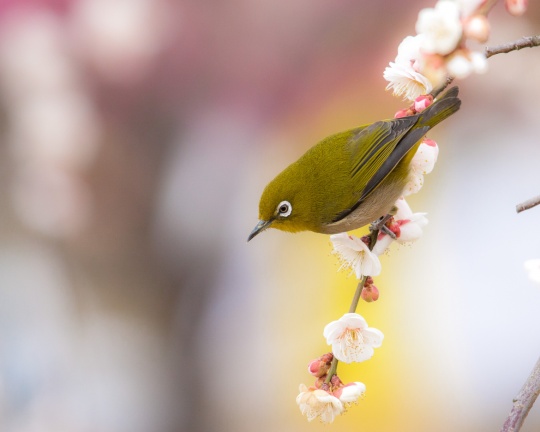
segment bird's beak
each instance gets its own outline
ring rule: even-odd
[[[273,221],[273,219],[266,221],[264,220],[260,220],[248,237],[248,242],[258,234],[266,229],[270,226]]]

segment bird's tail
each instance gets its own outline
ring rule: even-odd
[[[420,127],[428,126],[430,129],[447,118],[460,109],[461,101],[458,97],[459,90],[457,86],[451,88],[447,91],[430,106],[425,111],[421,113],[417,125]]]

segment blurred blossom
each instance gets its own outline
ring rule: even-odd
[[[464,26],[465,36],[468,38],[473,39],[480,43],[486,43],[489,37],[490,31],[490,25],[488,20],[485,15],[475,15],[465,21]]]
[[[89,191],[82,181],[62,170],[58,170],[52,165],[30,164],[21,168],[16,176],[13,190],[14,206],[17,213],[25,223],[43,234],[58,237],[70,236],[75,234],[85,227],[90,213],[91,203]]]
[[[460,15],[459,6],[454,2],[447,0],[439,0],[434,8],[428,8],[422,9],[419,13],[416,28],[417,33],[425,35],[421,44],[421,48],[425,53],[446,55],[452,52],[456,47],[462,36],[462,25],[460,19]]]
[[[524,262],[524,266],[528,273],[529,279],[534,282],[540,283],[540,259],[531,259]]]
[[[92,163],[97,152],[100,135],[100,122],[92,100],[84,86],[80,71],[66,44],[67,36],[64,22],[47,11],[30,9],[13,13],[5,18],[0,40],[0,87],[6,99],[6,116],[8,121],[6,135],[13,156],[14,186],[12,193],[16,212],[26,224],[42,233],[56,237],[74,234],[85,226],[89,218],[90,194],[80,179],[83,170]]]
[[[454,0],[457,4],[463,17],[468,17],[478,10],[479,7],[483,6],[486,2],[488,0]]]
[[[10,103],[16,104],[23,103],[26,98],[34,96],[36,92],[54,96],[57,91],[61,90],[70,89],[77,86],[77,73],[74,63],[66,54],[66,37],[59,19],[50,13],[43,11],[34,10],[30,12],[13,12],[4,18],[0,27],[0,85],[4,96],[8,98]]]
[[[526,12],[528,4],[528,0],[506,0],[505,2],[505,6],[508,12],[513,15],[516,16],[520,16],[524,14]]]
[[[138,80],[148,70],[155,55],[159,53],[170,30],[169,19],[166,2],[157,0],[82,0],[75,3],[72,27],[74,39],[78,42],[82,56],[88,59],[91,63],[105,78],[115,82]],[[176,25],[179,17],[175,16]]]
[[[456,78],[460,79],[464,79],[472,73],[477,73],[479,74],[486,73],[488,67],[487,60],[483,53],[475,52],[471,52],[467,50],[458,50],[449,58],[447,65],[447,69],[450,74]]]
[[[44,163],[52,162],[65,167],[83,168],[93,161],[97,148],[96,144],[99,132],[99,124],[91,102],[85,93],[60,93],[54,98],[38,95],[12,112],[12,119],[10,139],[13,151],[19,160],[40,160]]]

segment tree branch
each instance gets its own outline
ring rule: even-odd
[[[521,203],[516,205],[516,209],[517,213],[527,210],[539,204],[540,204],[540,195],[536,197],[532,198]]]
[[[520,429],[529,411],[534,403],[540,392],[540,360],[539,358],[530,375],[517,396],[513,402],[513,406],[509,415],[500,431],[503,432],[518,432]]]
[[[528,36],[513,42],[493,47],[485,47],[485,54],[486,58],[490,57],[497,54],[506,53],[519,50],[523,48],[530,48],[540,46],[540,36]]]

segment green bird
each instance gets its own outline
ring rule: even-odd
[[[264,189],[259,204],[259,222],[248,237],[248,241],[269,227],[289,232],[312,231],[317,233],[332,234],[356,229],[366,225],[387,214],[404,191],[410,177],[410,163],[425,135],[433,127],[457,111],[461,103],[458,97],[458,88],[454,86],[422,112],[411,116],[375,122],[329,136],[310,148],[306,153],[276,176]]]

